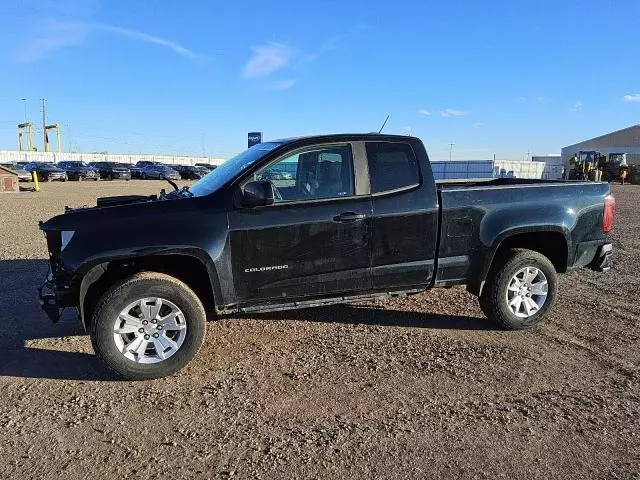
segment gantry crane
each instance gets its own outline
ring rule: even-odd
[[[28,151],[34,151],[36,150],[33,144],[33,122],[28,122],[17,125],[18,131],[19,151],[24,151],[23,138],[24,133],[23,132],[25,128],[27,131]]]
[[[60,129],[60,125],[58,124],[53,124],[45,126],[45,136],[44,134],[45,142],[45,151],[48,152],[50,151],[48,136],[48,130],[54,129],[56,130],[57,142],[57,152],[61,152],[61,144]]]

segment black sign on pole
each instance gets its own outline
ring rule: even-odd
[[[262,132],[249,132],[248,135],[248,148],[250,148],[255,145],[262,143]]]

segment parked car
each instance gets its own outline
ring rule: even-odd
[[[90,331],[93,347],[110,368],[128,379],[148,379],[170,375],[188,363],[203,342],[207,312],[212,316],[240,312],[256,312],[317,306],[383,296],[404,296],[435,288],[461,284],[479,298],[480,309],[501,328],[514,330],[532,327],[549,315],[559,295],[558,273],[583,266],[598,271],[609,270],[612,245],[606,235],[613,229],[615,202],[607,183],[507,178],[436,185],[426,150],[419,138],[374,134],[309,137],[261,143],[236,156],[189,188],[156,197],[130,196],[99,199],[96,207],[71,209],[41,224],[48,246],[51,271],[40,293],[41,305],[53,321],[57,321],[62,307],[78,307],[83,325]],[[281,162],[296,163],[296,183],[281,188],[258,177]]]
[[[16,173],[20,182],[28,182],[32,180],[32,174],[24,169],[23,167],[15,163],[6,163],[0,165]]]
[[[218,165],[214,165],[205,163],[195,163],[195,166],[198,167],[204,168],[207,172],[207,173],[216,169]]]
[[[171,167],[179,173],[182,179],[193,180],[198,180],[204,176],[209,172],[202,167],[197,166],[181,165],[172,165]]]
[[[54,163],[33,161],[28,163],[23,168],[30,173],[36,172],[39,181],[52,181],[56,180],[64,182],[68,180],[67,174],[64,170],[57,167]]]
[[[57,167],[65,171],[69,180],[74,180],[78,181],[83,180],[93,180],[95,181],[99,180],[99,176],[98,171],[81,161],[62,161],[57,163]]]
[[[177,171],[173,169],[168,165],[159,162],[147,161],[138,161],[132,170],[132,174],[135,174],[136,177],[144,180],[149,179],[156,179],[161,180],[165,179],[174,180],[180,180],[181,176]]]
[[[88,165],[98,171],[98,173],[101,179],[114,180],[118,179],[129,180],[132,178],[130,166],[124,163],[101,161],[103,162],[92,162]]]

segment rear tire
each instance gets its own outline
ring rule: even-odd
[[[512,249],[503,257],[497,260],[490,273],[479,300],[480,307],[487,317],[497,323],[501,328],[509,330],[517,330],[530,328],[537,324],[545,318],[553,308],[557,298],[557,275],[554,267],[547,257],[535,251],[524,249]]]
[[[185,366],[196,354],[203,342],[206,328],[206,314],[201,302],[193,291],[180,280],[165,274],[149,272],[141,272],[116,284],[105,293],[99,301],[92,316],[91,327],[91,339],[94,350],[108,367],[124,378],[132,380],[143,380],[159,378],[173,374]]]

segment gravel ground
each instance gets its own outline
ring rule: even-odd
[[[562,275],[558,306],[548,322],[528,332],[499,332],[481,315],[476,300],[461,288],[435,291],[406,299],[211,321],[202,351],[186,369],[171,378],[146,382],[121,382],[112,377],[94,357],[89,341],[70,312],[55,326],[39,310],[35,290],[46,271],[46,248],[36,223],[62,211],[65,204],[94,204],[97,196],[131,193],[153,193],[166,186],[161,182],[102,182],[98,183],[43,184],[41,193],[0,194],[0,478],[83,478],[87,477],[194,478],[575,478],[640,479],[640,304],[634,301],[640,287],[640,186],[613,187],[618,203],[617,227],[612,236],[616,251],[614,269],[606,275],[584,270]]]

